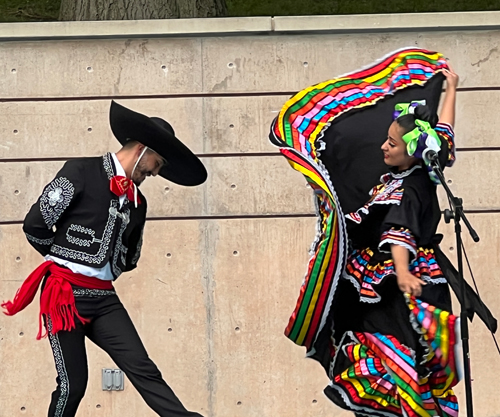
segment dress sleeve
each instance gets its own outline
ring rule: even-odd
[[[416,191],[412,188],[405,188],[400,204],[391,206],[382,224],[381,231],[381,239],[379,245],[379,251],[391,253],[390,244],[397,244],[405,247],[410,251],[412,260],[416,255],[417,251],[417,241],[420,235],[419,215],[421,210],[421,203]]]
[[[68,161],[63,167],[52,181],[46,185],[42,193],[35,204],[31,208],[25,218],[23,224],[23,229],[29,243],[43,256],[48,254],[54,240],[55,232],[54,228],[57,228],[59,221],[72,202],[76,199],[83,189],[83,176],[79,164],[75,161]]]
[[[391,253],[390,246],[392,244],[396,244],[404,247],[409,250],[412,255],[411,260],[415,259],[417,252],[417,248],[415,239],[410,230],[406,228],[399,228],[391,227],[391,228],[383,232],[381,237],[381,241],[379,245],[379,251]]]
[[[455,161],[455,145],[454,132],[453,128],[450,124],[444,123],[438,123],[435,128],[436,133],[437,133],[441,140],[441,150],[439,154],[439,161],[441,166],[444,167],[444,166],[451,167]]]

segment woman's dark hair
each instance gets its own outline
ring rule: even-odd
[[[421,105],[416,107],[413,114],[408,114],[400,117],[395,120],[404,130],[403,135],[411,131],[416,127],[415,120],[417,119],[428,122],[433,129],[435,127],[438,121],[438,115],[430,110],[429,106]]]

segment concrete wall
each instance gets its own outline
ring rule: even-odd
[[[29,207],[66,158],[101,154],[119,147],[108,126],[108,110],[111,97],[132,109],[171,120],[179,136],[202,158],[210,173],[205,185],[190,190],[154,177],[143,184],[150,208],[140,268],[121,277],[115,285],[150,354],[187,407],[210,417],[325,416],[345,417],[351,414],[339,410],[321,394],[328,380],[319,365],[303,358],[305,352],[282,335],[296,300],[315,232],[311,193],[301,175],[293,171],[266,138],[270,123],[291,93],[309,85],[357,69],[398,48],[415,45],[444,52],[461,77],[457,123],[458,162],[448,173],[450,187],[463,199],[482,241],[474,245],[467,236],[464,241],[484,299],[499,317],[498,292],[500,203],[496,185],[500,180],[500,146],[496,133],[500,128],[500,90],[499,68],[500,12],[412,15],[270,18],[133,22],[0,24],[0,299],[8,299],[42,258],[25,242],[20,223]],[[47,340],[36,342],[37,303],[15,317],[0,316],[0,417],[45,415],[56,374]],[[79,416],[154,416],[127,380],[124,393],[101,391],[101,368],[114,366],[108,356],[88,343],[90,378],[87,394],[80,407]],[[500,360],[484,327],[476,319],[471,328],[471,348],[476,416],[499,417],[498,374]],[[451,227],[443,225],[446,236],[443,247],[453,259],[456,251]],[[462,384],[457,390],[463,407],[464,401]]]

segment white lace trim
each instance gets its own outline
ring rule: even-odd
[[[419,342],[422,347],[424,351],[420,365],[424,366],[430,360],[431,350],[429,344],[425,341],[424,336],[421,325],[417,320],[411,309],[409,315],[409,320],[411,325],[413,329],[419,336]],[[409,302],[409,297],[405,292],[404,296],[408,305]]]
[[[323,174],[325,182],[333,197],[335,204],[334,210],[337,210],[339,234],[338,253],[339,262],[342,262],[341,267],[336,268],[336,272],[332,279],[332,283],[321,319],[313,341],[310,346],[314,346],[317,338],[326,324],[338,283],[346,264],[347,256],[347,251],[343,251],[347,248],[346,239],[347,235],[346,230],[346,222],[341,209],[339,200],[326,168],[319,158],[321,153],[317,150],[318,161],[314,161],[308,157],[308,162],[317,168],[317,170]],[[324,237],[321,227],[323,221],[318,202],[318,198],[315,198],[315,205],[317,221],[316,222],[316,235],[308,253],[312,256],[308,262],[308,266],[316,252],[317,246]],[[299,151],[290,147],[289,150],[303,158],[306,157]],[[324,133],[322,131],[318,139],[318,143],[322,143],[320,140]],[[307,274],[307,272],[302,282],[304,284]]]
[[[333,358],[330,363],[329,371],[328,375],[330,379],[334,379],[333,370],[335,367],[338,356],[339,351],[339,347],[341,347],[345,344],[349,344],[344,341],[346,337],[350,337],[352,342],[350,343],[355,343],[356,339],[352,331],[346,331],[342,336]]]
[[[375,416],[380,417],[378,416],[385,417],[401,417],[400,415],[380,410],[376,410],[369,408],[360,406],[350,401],[350,399],[341,387],[337,385],[331,380],[329,386],[334,389],[339,393],[347,407],[348,407],[353,411],[360,414],[371,417]]]
[[[427,282],[434,284],[447,284],[448,282],[445,277],[437,278],[431,278],[431,277],[427,275],[423,275],[419,278]]]
[[[416,170],[418,169],[422,169],[423,168],[419,165],[416,165],[411,168],[407,170],[395,173],[391,171],[388,174],[389,175],[393,178],[395,179],[399,179],[404,178],[408,176]],[[388,175],[386,173],[385,175],[381,177],[381,179],[386,175]]]
[[[380,252],[385,253],[391,253],[391,251],[383,250],[382,247],[385,244],[395,244],[401,246],[405,248],[411,253],[413,254],[413,258],[410,259],[410,262],[414,260],[416,258],[417,254],[416,248],[405,242],[400,241],[389,237],[387,237],[382,240],[379,244],[378,248]]]

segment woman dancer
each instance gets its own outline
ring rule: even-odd
[[[381,184],[373,188],[370,200],[357,211],[346,215],[348,236],[352,247],[343,276],[340,281],[331,313],[336,324],[335,338],[336,356],[331,368],[331,383],[325,392],[335,404],[363,415],[400,415],[407,416],[456,415],[458,411],[457,401],[451,389],[457,382],[455,363],[449,363],[456,336],[447,333],[447,342],[418,316],[425,316],[439,327],[438,316],[452,322],[450,293],[447,282],[434,254],[434,238],[441,214],[436,194],[435,180],[422,159],[422,153],[431,148],[440,152],[442,144],[449,144],[448,150],[452,151],[457,75],[450,70],[443,70],[447,83],[446,94],[439,119],[428,107],[417,102],[396,105],[395,119],[389,128],[387,139],[381,147],[385,163],[390,167],[389,173],[383,176]],[[444,163],[453,159],[444,146],[440,158]],[[451,326],[444,326],[441,330],[449,331]]]
[[[455,158],[453,131],[457,77],[442,54],[417,48],[407,48],[395,52],[366,68],[304,89],[289,99],[272,125],[270,139],[275,143],[294,169],[304,174],[315,195],[317,205],[318,233],[312,248],[312,255],[296,306],[285,332],[288,338],[307,349],[307,356],[316,359],[323,365],[331,381],[324,393],[336,404],[361,416],[401,417],[458,416],[458,402],[451,388],[459,381],[455,357],[455,345],[458,340],[458,320],[451,313],[449,283],[456,293],[459,288],[457,273],[439,248],[436,231],[440,218],[440,210],[436,194],[437,179],[427,163],[431,151],[437,153],[441,167],[451,166]],[[470,313],[477,312],[490,330],[495,331],[496,321],[471,288],[467,286],[467,296],[472,302]],[[439,122],[436,112],[444,78],[447,86]],[[383,172],[380,185],[373,187]]]

